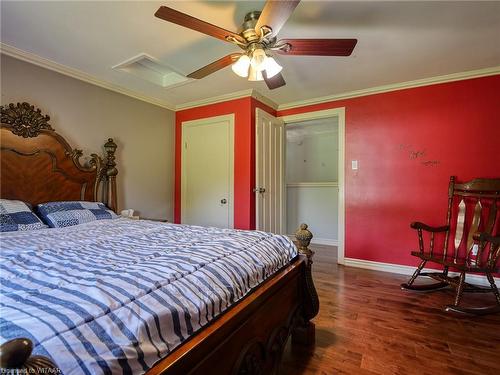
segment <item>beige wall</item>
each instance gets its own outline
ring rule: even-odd
[[[119,209],[132,208],[140,212],[142,217],[173,219],[174,129],[175,112],[96,86],[60,74],[1,54],[1,103],[5,104],[25,101],[36,106],[51,117],[50,123],[56,131],[66,138],[72,147],[82,149],[85,155],[95,152],[103,154],[102,146],[107,138],[113,137],[118,146],[117,153],[117,167],[119,172],[117,179]]]

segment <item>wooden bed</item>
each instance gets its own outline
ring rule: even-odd
[[[278,374],[282,352],[289,337],[297,344],[314,344],[314,324],[310,321],[319,311],[319,301],[312,279],[311,270],[313,253],[308,248],[312,235],[304,223],[295,236],[300,254],[283,269],[268,279],[248,295],[153,366],[147,374]],[[81,163],[82,151],[72,148],[49,124],[50,118],[28,103],[18,103],[1,106],[1,198],[22,200],[33,205],[44,202],[70,200],[103,201],[110,209],[117,210],[117,200],[115,151],[117,147],[111,138],[105,143],[103,156],[92,154],[85,163]],[[32,357],[20,361],[27,349],[21,345],[2,345],[0,353],[2,367],[12,367],[13,360],[18,368],[36,366],[37,360]]]

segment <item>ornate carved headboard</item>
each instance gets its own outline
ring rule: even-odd
[[[1,181],[0,192],[2,198],[22,200],[35,205],[42,202],[72,200],[101,201],[107,204],[112,210],[117,210],[116,179],[117,172],[114,154],[117,146],[111,138],[104,144],[105,154],[103,158],[96,154],[92,154],[86,166],[79,163],[83,151],[76,149],[72,149],[65,139],[54,130],[49,123],[50,117],[42,114],[40,110],[27,103],[10,104],[1,107]]]

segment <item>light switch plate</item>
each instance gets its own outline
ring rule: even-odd
[[[352,169],[353,170],[358,170],[358,162],[357,160],[353,160],[351,161]]]

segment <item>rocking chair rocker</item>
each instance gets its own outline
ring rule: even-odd
[[[500,237],[495,237],[491,234],[500,232],[500,223],[498,205],[500,198],[500,179],[477,179],[464,183],[457,183],[452,175],[449,185],[447,219],[446,226],[434,227],[418,222],[413,222],[410,226],[417,231],[419,242],[419,251],[412,251],[412,255],[420,258],[421,262],[408,282],[401,285],[402,289],[423,292],[439,290],[451,286],[456,288],[455,304],[446,306],[445,311],[450,311],[468,314],[481,315],[500,312],[500,294],[492,274],[499,273],[500,247]],[[461,307],[460,303],[464,292],[481,293],[493,293],[496,299],[496,305],[481,307]],[[486,287],[470,284],[465,281],[466,275],[472,273],[485,274],[490,285]],[[443,272],[421,272],[428,261],[443,265]],[[438,281],[432,284],[414,285],[415,280],[420,276],[426,276]],[[441,251],[435,251],[435,234],[444,234],[444,244]],[[423,231],[429,234],[429,248],[425,250]],[[450,268],[459,271],[459,276],[451,277],[447,274]],[[453,247],[449,249],[450,236],[453,242]]]

